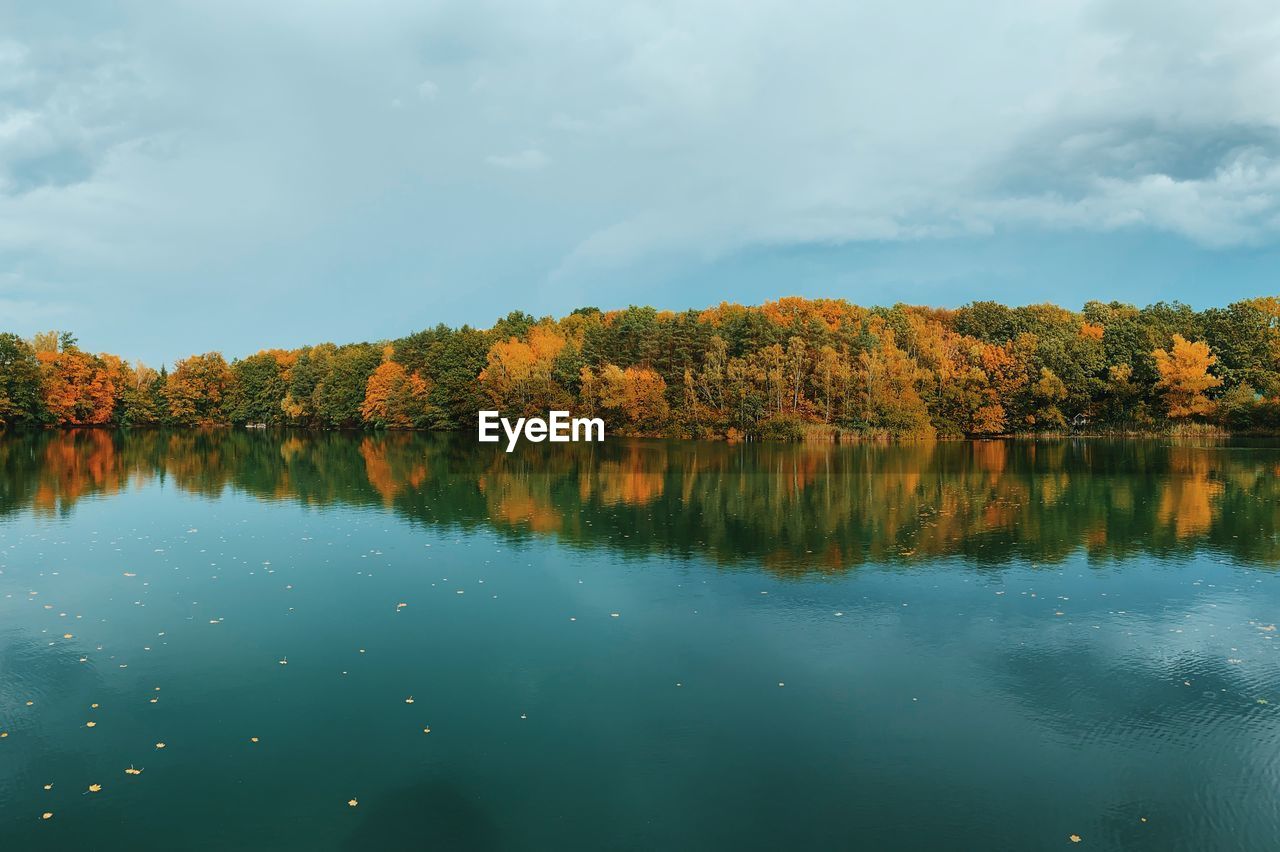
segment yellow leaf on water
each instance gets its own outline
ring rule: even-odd
[[[44,820],[50,820],[53,816],[53,812],[44,812],[41,818]]]
[[[95,793],[101,791],[103,785],[97,784],[91,784],[88,788],[88,792]]]
[[[1081,835],[1073,834],[1069,836],[1070,841],[1074,843],[1080,843],[1082,840]]]
[[[71,639],[73,638],[73,634],[69,633],[65,633],[63,636],[64,639]]]
[[[51,790],[53,786],[53,784],[46,784],[43,789],[47,791],[47,790]]]
[[[156,749],[163,749],[166,747],[166,743],[162,742],[158,742],[154,745]]]
[[[96,727],[97,722],[92,721],[86,722],[86,728],[91,728]]]
[[[131,764],[130,767],[125,770],[125,774],[137,776],[136,775],[141,775],[143,770],[134,768]]]
[[[409,697],[405,699],[405,704],[413,704],[415,700],[412,696]]]
[[[253,743],[257,743],[259,742],[259,738],[255,736],[256,737],[251,737],[250,740]]]
[[[358,806],[358,800],[355,798],[353,798],[348,801],[348,805],[353,808]]]

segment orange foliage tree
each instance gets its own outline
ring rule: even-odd
[[[114,406],[115,388],[103,361],[72,346],[61,351],[42,350],[36,354],[42,366],[44,404],[54,422],[60,425],[80,425],[101,424],[110,422]]]
[[[1171,418],[1181,418],[1210,415],[1214,409],[1214,404],[1204,393],[1221,385],[1222,380],[1208,371],[1218,360],[1211,352],[1208,344],[1202,341],[1190,342],[1177,334],[1173,334],[1171,352],[1159,348],[1152,353],[1159,376],[1156,387],[1161,390]]]
[[[581,376],[583,402],[589,413],[600,414],[615,425],[625,424],[638,432],[654,432],[662,430],[669,420],[670,408],[666,396],[666,382],[659,373],[649,367],[629,367],[624,370],[612,364],[606,364],[597,374],[589,368],[583,368]]]
[[[233,387],[234,375],[220,353],[212,352],[202,355],[195,355],[177,362],[174,371],[168,376],[164,392],[170,415],[175,423],[186,425],[216,425],[226,423],[228,419],[223,407],[224,401]]]
[[[416,373],[410,373],[400,364],[391,359],[391,347],[387,347],[384,353],[384,361],[367,380],[366,393],[361,409],[361,415],[366,422],[389,428],[411,428],[426,425],[432,411],[429,396],[431,389],[430,383]]]

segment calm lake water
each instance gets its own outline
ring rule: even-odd
[[[1274,850],[1280,842],[1280,444],[1090,440],[833,447],[613,441],[596,446],[522,445],[511,456],[466,436],[81,431],[0,437],[0,849],[457,849]]]

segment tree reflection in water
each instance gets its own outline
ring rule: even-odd
[[[467,529],[488,528],[514,538],[551,535],[572,546],[609,548],[623,553],[701,556],[725,565],[754,565],[782,573],[841,572],[871,561],[906,565],[953,556],[976,565],[998,566],[1013,560],[1053,563],[1082,548],[1093,558],[1122,560],[1140,554],[1174,558],[1210,548],[1245,564],[1272,567],[1280,562],[1280,447],[1242,441],[1094,440],[874,443],[850,445],[754,444],[620,440],[588,445],[523,444],[511,455],[462,434],[89,430],[5,433],[0,439],[0,517],[26,510],[48,517],[70,513],[83,498],[156,484],[210,497],[231,489],[262,499],[381,507],[412,523]]]

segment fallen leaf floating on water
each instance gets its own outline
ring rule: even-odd
[[[74,638],[72,633],[63,633],[63,638],[68,640]]]
[[[48,784],[44,785],[43,789],[47,791],[52,789],[53,785],[51,782],[50,784]]]
[[[353,798],[348,801],[348,806],[353,808],[358,806],[358,800],[355,798]]]
[[[1069,840],[1073,843],[1079,843],[1082,841],[1082,837],[1076,834],[1069,835]]]
[[[87,792],[96,793],[101,791],[103,785],[97,784],[91,784],[88,788]]]
[[[166,748],[166,743],[162,742],[158,742],[154,745],[156,749],[162,749]]]
[[[405,699],[405,703],[408,704],[413,704],[415,700],[413,697],[414,696],[410,696]]]
[[[54,814],[51,812],[44,812],[42,815],[42,820],[48,820],[52,818]]]
[[[431,731],[430,727],[424,727],[423,732],[425,734],[429,734]]]
[[[259,742],[259,738],[255,736],[254,737],[250,737],[251,744],[252,743],[257,743]]]
[[[130,767],[124,770],[125,774],[132,775],[136,776],[142,774],[143,770],[134,768],[131,764]]]
[[[90,728],[96,727],[97,723],[93,721],[87,721],[85,727]]]

